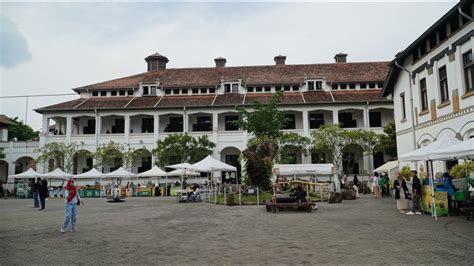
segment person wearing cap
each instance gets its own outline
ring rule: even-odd
[[[421,211],[420,207],[421,193],[421,184],[419,178],[417,177],[417,173],[416,169],[411,171],[412,183],[412,206],[411,211],[410,211],[406,213],[407,215],[422,214]]]

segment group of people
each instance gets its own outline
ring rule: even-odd
[[[379,173],[378,172],[374,172],[374,174],[371,178],[372,189],[374,197],[376,198],[385,197],[389,197],[391,196],[390,191],[390,180],[387,174],[384,172],[379,175]]]
[[[33,189],[34,208],[41,208],[38,210],[44,210],[46,206],[46,199],[48,196],[49,192],[48,187],[47,180],[43,179],[43,180],[39,177],[38,177],[32,187]]]

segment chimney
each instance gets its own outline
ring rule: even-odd
[[[215,67],[217,67],[221,68],[225,67],[226,61],[226,59],[222,57],[219,57],[214,59],[215,63]]]
[[[168,58],[158,53],[155,53],[145,58],[145,60],[147,63],[147,71],[154,71],[159,70],[166,69],[166,65],[169,61]]]
[[[343,53],[339,53],[335,55],[334,58],[336,63],[346,63],[347,61],[347,54]]]
[[[276,57],[275,55],[274,60],[277,66],[280,65],[285,65],[286,57],[287,56],[279,55],[277,56]]]

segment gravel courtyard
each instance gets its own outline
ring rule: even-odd
[[[54,198],[48,201],[46,211],[37,211],[30,200],[0,200],[0,265],[15,264],[115,263],[130,264],[271,264],[320,263],[328,264],[345,263],[351,264],[400,263],[472,264],[474,249],[474,222],[461,217],[441,217],[437,223],[427,215],[409,216],[397,213],[394,199],[383,199],[375,200],[367,196],[355,201],[345,201],[341,204],[320,203],[318,210],[312,213],[283,212],[277,214],[267,213],[263,206],[226,207],[203,203],[177,204],[174,198],[131,198],[121,203],[109,203],[102,199],[85,199],[85,206],[79,206],[78,217],[78,232],[61,234],[59,229],[63,219],[63,202]]]

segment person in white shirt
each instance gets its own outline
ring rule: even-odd
[[[371,179],[372,183],[372,187],[374,198],[378,198],[380,197],[380,193],[379,182],[379,176],[378,172],[374,172],[374,174]]]

